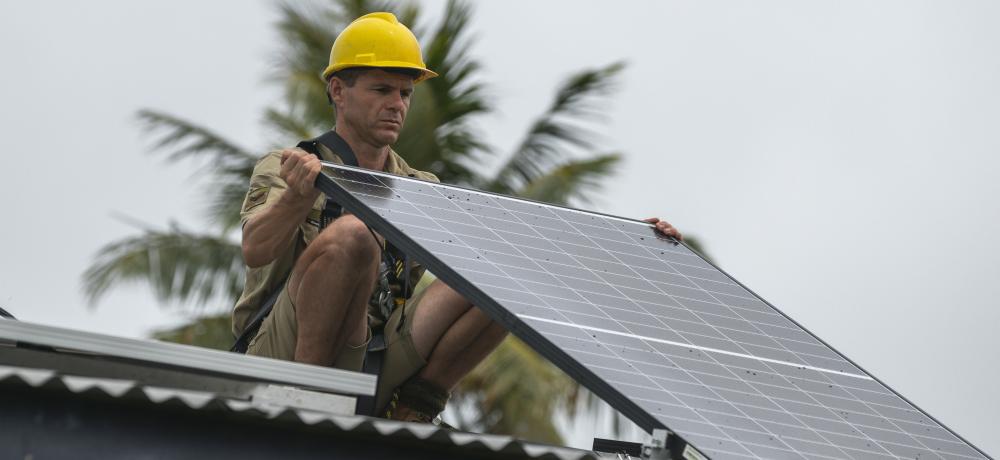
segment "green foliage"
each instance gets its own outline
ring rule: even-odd
[[[469,48],[473,43],[467,36],[466,30],[471,19],[471,10],[468,5],[451,0],[447,5],[443,19],[423,41],[426,64],[440,75],[416,86],[409,115],[396,148],[407,155],[407,162],[415,168],[432,172],[446,183],[473,184],[480,182],[477,172],[469,165],[492,150],[480,140],[481,136],[472,127],[473,119],[492,110],[486,99],[483,86],[476,78],[481,65],[469,56]]]
[[[598,104],[614,87],[614,79],[623,68],[623,64],[615,63],[604,68],[583,71],[571,77],[562,84],[548,110],[535,121],[518,147],[509,157],[486,188],[499,193],[513,194],[530,187],[532,183],[567,160],[568,154],[572,149],[593,149],[594,132],[585,125],[599,116]],[[604,163],[608,168],[618,161],[617,155],[608,157]],[[582,193],[575,189],[572,193]]]
[[[180,229],[176,224],[171,224],[167,231],[147,230],[141,234],[110,243],[99,250],[96,258],[82,276],[87,300],[92,305],[113,286],[126,282],[145,282],[151,287],[156,298],[162,302],[170,301],[191,302],[202,304],[219,297],[233,299],[242,291],[243,265],[239,246],[220,236],[194,233]]]
[[[611,175],[621,158],[618,154],[607,154],[584,160],[571,160],[559,165],[544,173],[534,178],[519,191],[518,195],[526,198],[553,203],[565,204],[575,195],[579,201],[587,201],[585,192],[599,188],[601,179]]]
[[[153,339],[185,344],[226,351],[232,346],[233,338],[231,331],[231,317],[228,313],[206,315],[195,319],[187,324],[178,327],[159,330],[153,333]]]
[[[258,157],[219,135],[213,131],[183,119],[161,112],[150,110],[140,110],[136,116],[148,134],[160,134],[154,145],[154,150],[168,149],[172,152],[167,157],[168,162],[176,162],[186,159],[195,159],[203,164],[203,172],[211,174],[213,179],[204,190],[209,201],[206,207],[206,215],[223,233],[236,228],[240,221],[239,214],[243,196],[246,192],[248,180]]]
[[[703,242],[699,238],[689,235],[684,237],[684,241],[687,246],[703,257],[710,262],[714,262],[708,253],[705,251]]]
[[[552,414],[559,410],[573,411],[581,389],[578,384],[515,337],[509,336],[491,356],[461,381],[453,395],[454,403],[471,404],[478,409],[475,420],[461,422],[464,427],[491,433],[501,433],[535,441],[558,444],[563,441],[551,421]]]

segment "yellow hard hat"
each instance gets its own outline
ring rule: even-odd
[[[345,68],[356,67],[404,68],[418,70],[421,74],[413,81],[416,83],[438,75],[425,67],[417,39],[407,27],[399,22],[394,14],[386,12],[377,12],[365,15],[355,20],[342,31],[332,46],[329,64],[322,74],[324,80],[329,79],[332,74]]]

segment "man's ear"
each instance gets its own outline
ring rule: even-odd
[[[342,80],[336,77],[331,77],[327,84],[327,93],[330,103],[335,107],[341,103],[343,98],[343,91],[346,86]]]

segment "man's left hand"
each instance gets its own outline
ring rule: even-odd
[[[679,231],[669,223],[656,217],[652,217],[650,218],[644,219],[644,221],[655,225],[656,230],[661,233],[665,235],[673,237],[680,241],[683,241],[683,237]]]

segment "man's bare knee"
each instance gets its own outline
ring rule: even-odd
[[[330,276],[346,275],[350,276],[358,273],[375,272],[380,251],[377,241],[362,222],[353,216],[343,216],[332,223],[310,242],[297,263],[289,282],[289,289],[293,299],[297,299],[300,291],[300,285],[310,279],[317,279],[315,274],[320,274],[320,279]],[[312,291],[316,286],[308,288]],[[315,273],[311,277],[308,273]]]
[[[379,244],[372,233],[365,224],[353,215],[346,215],[337,219],[326,228],[310,243],[310,247],[315,245],[321,256],[345,257],[350,260],[335,262],[342,263],[347,262],[347,266],[363,266],[376,261],[379,255]]]

